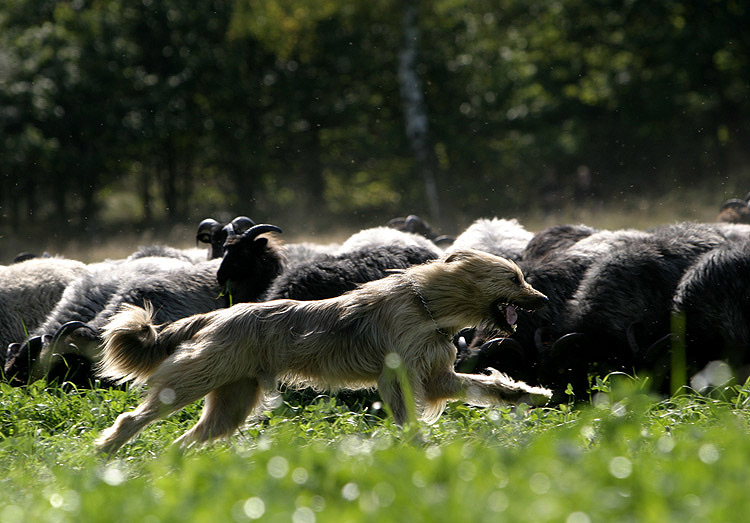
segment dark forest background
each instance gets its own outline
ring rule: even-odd
[[[511,216],[528,211],[551,212],[565,205],[600,205],[632,198],[652,198],[688,187],[718,201],[750,190],[750,4],[742,0],[434,0],[382,0],[371,2],[337,0],[91,0],[0,0],[0,234],[7,238],[25,229],[90,232],[196,222],[208,216],[245,214],[264,222],[291,222],[306,228],[377,223],[412,212],[441,225],[460,223],[482,216]]]

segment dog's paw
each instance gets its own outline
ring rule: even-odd
[[[527,393],[522,396],[520,402],[533,406],[545,406],[551,399],[553,394],[551,390],[540,387],[528,387]]]

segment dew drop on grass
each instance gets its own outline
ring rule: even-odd
[[[425,455],[428,459],[433,460],[439,457],[442,453],[441,448],[436,445],[432,445],[425,450]]]
[[[716,446],[710,443],[706,443],[700,447],[698,453],[699,459],[703,462],[707,464],[712,464],[719,460],[720,455],[719,451]]]
[[[666,454],[670,452],[674,449],[675,443],[673,437],[666,435],[662,435],[659,439],[656,444],[659,451]]]
[[[306,507],[301,507],[296,509],[292,516],[292,523],[315,523],[316,519],[315,513],[310,508]]]
[[[532,491],[537,494],[541,495],[545,494],[550,490],[551,482],[548,476],[543,473],[539,472],[532,475],[529,480],[529,485]]]
[[[62,508],[64,501],[64,500],[63,496],[59,493],[53,493],[49,498],[49,502],[52,507],[57,509]]]
[[[401,363],[401,359],[398,354],[394,352],[389,352],[385,357],[385,363],[388,368],[392,369],[396,369],[400,367]]]
[[[176,398],[176,394],[174,390],[170,388],[165,388],[160,391],[158,396],[161,403],[166,405],[170,405],[174,402]]]
[[[264,515],[265,511],[265,503],[261,498],[257,497],[251,497],[246,500],[243,505],[243,510],[246,516],[251,519],[259,519]]]
[[[593,427],[589,425],[585,425],[581,427],[580,432],[583,437],[587,440],[591,440],[594,439],[595,435],[595,431]]]
[[[125,480],[125,474],[120,467],[118,463],[111,463],[106,466],[101,472],[101,479],[107,484],[112,486],[116,486],[122,484]]]
[[[427,484],[426,480],[421,472],[422,471],[416,470],[412,475],[412,481],[413,485],[419,488],[424,488]]]
[[[584,512],[572,512],[566,520],[566,523],[591,523],[590,517]]]
[[[477,471],[476,465],[472,462],[467,460],[458,464],[457,470],[457,474],[460,479],[464,481],[468,482],[472,480],[476,477]]]
[[[359,497],[360,493],[359,487],[356,483],[350,482],[345,485],[342,489],[341,494],[343,498],[349,501],[354,501]]]
[[[502,491],[497,490],[491,493],[488,498],[488,508],[492,511],[498,513],[504,512],[508,508],[509,504],[509,500],[507,495]]]
[[[284,458],[280,456],[275,456],[270,459],[267,465],[267,470],[270,475],[275,478],[279,479],[285,477],[289,470],[289,465],[288,461]]]
[[[614,416],[619,417],[624,417],[627,412],[626,406],[621,402],[617,402],[611,406],[611,411]]]
[[[627,458],[622,456],[618,456],[611,459],[609,463],[609,471],[615,478],[622,479],[626,478],[630,476],[632,472],[632,465],[631,461]]]
[[[49,502],[52,507],[56,509],[61,509],[68,512],[72,512],[78,510],[80,506],[80,496],[78,492],[74,490],[66,490],[61,493],[57,492],[50,494],[49,498]],[[1,517],[0,521],[2,521]]]
[[[306,469],[302,467],[299,467],[294,469],[292,473],[292,479],[296,484],[301,485],[307,482],[309,475]]]
[[[492,474],[498,479],[497,486],[499,488],[503,488],[507,486],[509,482],[509,478],[507,473],[503,467],[500,464],[496,463],[492,465]]]
[[[379,482],[373,489],[373,493],[375,496],[380,507],[387,507],[391,505],[395,499],[396,494],[394,487],[390,483],[386,482]]]

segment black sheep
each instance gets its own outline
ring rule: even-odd
[[[273,282],[264,296],[264,300],[287,298],[301,300],[315,300],[333,297],[355,288],[360,284],[385,277],[390,270],[406,268],[410,266],[423,263],[437,258],[437,254],[431,250],[415,246],[401,246],[391,245],[365,248],[346,253],[323,255],[309,262],[301,263],[291,266]]]
[[[684,315],[687,371],[690,375],[698,372],[708,363],[715,360],[725,360],[742,380],[750,374],[750,278],[750,241],[717,247],[699,257],[693,265],[686,270],[674,293],[673,310],[675,314]]]
[[[577,358],[583,364],[595,364],[599,372],[623,371],[627,372],[647,371],[662,385],[667,373],[671,305],[675,290],[685,271],[702,254],[718,246],[730,244],[745,236],[750,228],[717,224],[682,223],[652,229],[648,237],[630,240],[597,261],[587,272],[565,313],[567,331],[583,334],[583,338],[576,339]]]

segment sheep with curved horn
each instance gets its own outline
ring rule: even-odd
[[[208,244],[208,259],[219,258],[223,255],[224,249],[224,244],[227,238],[231,234],[242,234],[256,224],[253,220],[245,216],[237,216],[229,223],[223,224],[212,218],[208,218],[201,221],[198,227],[196,238],[196,242]]]
[[[230,305],[229,297],[224,292],[226,281],[232,281],[234,301],[256,301],[267,286],[281,271],[283,264],[283,255],[276,244],[260,236],[270,232],[282,232],[277,226],[263,224],[254,226],[239,235],[232,232],[224,257],[192,264],[169,258],[146,258],[101,265],[98,270],[69,288],[42,330],[35,332],[32,338],[39,337],[48,343],[35,343],[25,352],[20,348],[18,353],[28,353],[32,364],[28,374],[31,380],[49,376],[56,365],[65,365],[65,356],[71,354],[94,363],[98,360],[101,329],[117,311],[127,304],[142,305],[146,300],[154,305],[156,321],[166,323],[187,316],[212,310]],[[58,332],[62,326],[71,321],[84,322],[89,329],[76,329],[56,339],[44,338],[45,334]],[[22,362],[15,357],[5,364],[6,376],[23,375]],[[92,376],[85,376],[82,385]],[[224,283],[219,283],[219,271]]]
[[[30,259],[5,266],[0,266],[0,339],[0,355],[4,355],[5,349],[9,344],[26,338],[28,332],[32,332],[41,324],[60,299],[69,283],[87,273],[90,269],[82,262],[63,258],[47,257]]]

